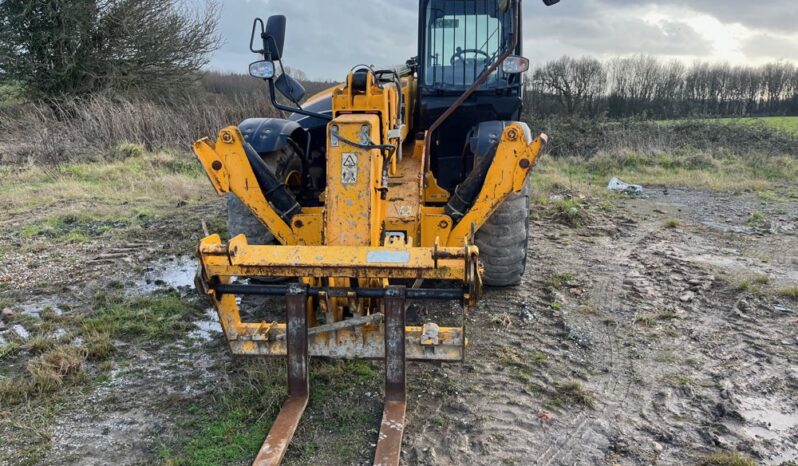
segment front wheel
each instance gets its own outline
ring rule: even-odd
[[[243,234],[247,237],[249,244],[258,245],[268,245],[277,243],[275,237],[261,221],[233,194],[229,194],[227,198],[228,230],[231,238]],[[288,144],[280,150],[268,153],[261,154],[261,157],[270,171],[296,194],[301,187],[302,177],[302,161],[299,147],[290,140]]]
[[[520,193],[513,193],[507,198],[476,233],[475,242],[479,249],[481,261],[484,267],[483,283],[489,286],[498,287],[514,286],[520,283],[526,268],[528,243],[530,206],[530,180],[526,184]]]

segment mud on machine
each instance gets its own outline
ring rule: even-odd
[[[250,49],[264,58],[250,65],[250,75],[266,81],[274,108],[290,112],[289,119],[253,118],[221,130],[216,142],[204,138],[193,145],[195,152],[218,194],[228,197],[229,243],[216,234],[200,240],[197,288],[213,302],[233,354],[288,358],[288,397],[253,464],[280,464],[309,399],[309,357],[382,359],[385,367],[384,411],[373,464],[399,465],[406,406],[406,360],[462,362],[467,341],[464,325],[446,328],[431,322],[406,323],[406,299],[461,301],[464,310],[479,300],[483,285],[508,286],[518,284],[525,269],[529,210],[527,180],[547,140],[544,134],[535,137],[520,119],[523,74],[530,64],[521,54],[521,0],[419,0],[418,56],[400,68],[380,69],[363,65],[353,67],[344,81],[306,100],[303,86],[281,70],[287,18],[278,15],[253,23]],[[243,295],[285,296],[285,323],[244,322],[236,298]],[[263,278],[284,280],[262,284]]]

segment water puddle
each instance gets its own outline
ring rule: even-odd
[[[52,315],[59,316],[63,315],[63,311],[58,302],[54,299],[48,299],[44,300],[25,304],[15,304],[12,308],[24,314],[40,318],[43,311],[47,310],[48,312],[52,312]]]
[[[778,407],[776,401],[760,398],[749,397],[740,399],[740,412],[747,422],[743,427],[743,432],[752,438],[770,441],[777,445],[781,444],[782,448],[777,451],[773,451],[771,456],[766,460],[765,464],[777,465],[787,461],[798,459],[798,451],[790,439],[798,427],[798,412],[786,412]]]
[[[197,328],[188,333],[189,338],[203,342],[211,341],[217,337],[222,331],[221,325],[219,321],[217,312],[213,308],[206,310],[204,319],[195,321],[193,323]]]
[[[136,286],[131,289],[131,294],[139,295],[152,293],[160,290],[172,288],[177,289],[194,286],[194,279],[198,266],[198,260],[192,256],[177,256],[155,262],[147,266],[143,271],[143,278],[136,283]]]

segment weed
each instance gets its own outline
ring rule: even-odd
[[[10,356],[16,353],[22,346],[18,343],[13,341],[0,346],[0,360],[4,359],[5,357]]]
[[[577,197],[560,197],[548,201],[545,207],[545,216],[573,228],[583,227],[593,222],[593,217],[588,210],[588,205],[581,199]]]
[[[56,343],[53,339],[43,335],[37,335],[28,341],[26,345],[26,349],[30,352],[34,354],[41,354],[47,352],[55,347]]]
[[[670,229],[675,229],[680,227],[681,225],[681,221],[677,219],[669,219],[664,222],[664,224],[665,228]]]
[[[749,218],[746,223],[749,226],[753,227],[757,227],[765,225],[768,221],[767,216],[761,212],[755,211],[750,214]]]
[[[734,286],[735,291],[742,293],[749,293],[760,296],[763,296],[767,294],[766,288],[771,282],[771,278],[766,275],[757,275],[750,277],[741,279],[736,281],[733,286]]]
[[[129,142],[122,142],[112,148],[109,154],[110,159],[115,160],[124,160],[130,158],[139,157],[144,155],[145,151],[144,147],[138,144],[134,144]]]
[[[563,305],[559,302],[554,302],[550,304],[549,307],[552,310],[557,311],[561,310],[562,306]]]
[[[679,387],[683,387],[692,386],[694,383],[694,379],[688,374],[678,373],[680,374],[671,374],[664,377],[665,381],[671,385]]]
[[[769,276],[765,275],[759,275],[753,278],[753,283],[757,285],[766,285],[770,284],[771,280]]]
[[[647,327],[651,327],[656,323],[656,318],[654,315],[647,313],[636,313],[633,320],[635,324],[639,324]]]
[[[571,285],[575,282],[575,278],[572,274],[568,273],[556,273],[548,278],[544,283],[547,286],[556,289],[562,289],[563,287]]]
[[[560,384],[555,384],[554,392],[546,404],[555,407],[562,407],[572,405],[578,405],[593,409],[594,405],[594,395],[582,386],[582,384],[576,381],[570,381]]]
[[[51,391],[61,387],[67,380],[76,378],[82,374],[83,364],[86,358],[86,353],[84,349],[72,346],[63,345],[50,350],[42,355],[28,362],[27,369],[33,380],[35,386],[42,391]]]
[[[778,295],[782,297],[794,299],[798,300],[798,286],[792,286],[788,287],[782,288],[777,291]]]
[[[448,421],[443,417],[439,415],[438,415],[431,418],[431,422],[435,425],[439,427],[442,427],[448,424]]]
[[[111,339],[110,333],[101,332],[88,328],[83,330],[83,336],[85,340],[85,346],[87,353],[87,359],[94,361],[105,361],[116,351]]]
[[[748,456],[734,452],[718,452],[720,453],[715,453],[709,456],[702,461],[701,466],[756,466],[756,462]]]

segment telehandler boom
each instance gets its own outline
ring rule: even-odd
[[[502,286],[517,285],[525,268],[529,209],[528,178],[547,140],[543,133],[535,138],[520,118],[523,74],[530,62],[521,56],[521,0],[420,0],[419,54],[400,69],[378,69],[363,65],[354,67],[343,82],[305,101],[302,84],[281,72],[286,21],[282,15],[254,21],[250,49],[264,58],[250,65],[250,75],[266,80],[274,107],[293,113],[288,119],[254,118],[221,130],[216,142],[203,138],[192,147],[218,194],[228,196],[229,243],[214,234],[200,241],[197,287],[214,305],[233,354],[288,358],[288,397],[253,464],[262,465],[280,464],[309,399],[309,357],[381,359],[385,365],[385,406],[373,464],[399,465],[406,407],[405,361],[463,361],[466,342],[464,310],[479,301],[483,284]],[[445,328],[429,321],[410,325],[404,320],[406,299],[462,301],[463,325]],[[286,296],[286,323],[243,322],[237,298],[244,295]],[[277,92],[293,104],[279,103]],[[259,35],[263,47],[254,47]]]

